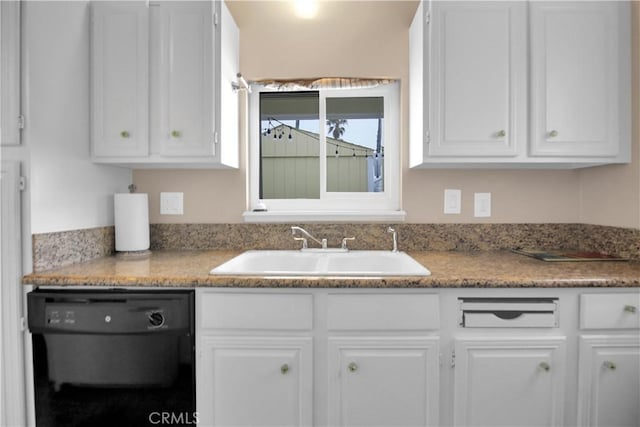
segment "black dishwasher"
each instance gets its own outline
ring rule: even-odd
[[[36,422],[38,426],[121,426],[194,425],[199,421],[195,408],[195,375],[194,290],[188,290],[57,290],[38,289],[28,293],[28,321],[33,341],[33,358]]]

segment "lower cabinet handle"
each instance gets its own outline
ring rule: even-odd
[[[288,364],[283,364],[280,368],[282,374],[284,375],[288,373],[289,369],[290,369]]]
[[[130,133],[127,131],[125,130],[120,132],[120,136],[123,138],[128,138],[130,137]]]
[[[171,135],[172,137],[177,138],[181,137],[181,132],[177,130],[173,130],[172,132],[171,130]]]
[[[546,372],[550,371],[550,365],[546,362],[542,362],[538,365],[540,369],[546,371]]]
[[[629,305],[625,305],[623,310],[626,312],[631,313],[636,313],[637,309],[635,306]]]
[[[358,369],[358,365],[354,362],[352,362],[348,364],[347,369],[351,372],[356,372]]]
[[[604,361],[602,365],[604,369],[615,370],[616,368],[616,364],[610,361]]]

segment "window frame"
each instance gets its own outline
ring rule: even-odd
[[[260,117],[260,94],[266,92],[283,92],[260,85],[252,85],[252,90],[248,97],[249,112],[248,117],[248,211],[243,214],[246,222],[268,222],[342,220],[356,221],[360,220],[403,221],[406,213],[400,210],[401,133],[400,128],[400,82],[395,82],[371,88],[339,89],[313,89],[308,91],[319,92],[319,105],[320,175],[320,197],[316,199],[260,199],[260,148],[262,131]],[[383,130],[384,152],[384,191],[379,193],[361,192],[328,192],[326,178],[326,109],[326,99],[337,97],[382,97],[384,101],[384,123]]]

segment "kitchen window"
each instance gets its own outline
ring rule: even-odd
[[[250,211],[244,214],[245,220],[251,222],[326,221],[344,220],[349,221],[370,220],[399,221],[404,220],[404,212],[399,210],[400,175],[399,82],[391,82],[371,87],[310,90],[306,87],[283,88],[270,85],[254,85],[249,100],[249,177]]]

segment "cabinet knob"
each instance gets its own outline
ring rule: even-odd
[[[181,137],[181,132],[177,130],[172,130],[171,132],[171,136],[175,138],[177,138]]]
[[[616,364],[610,361],[604,361],[602,365],[604,369],[615,370],[616,368]]]
[[[504,138],[506,136],[506,132],[505,130],[501,130],[496,133],[496,136],[500,138]]]
[[[130,133],[127,131],[125,130],[120,132],[120,136],[123,138],[128,138],[130,137]]]
[[[356,372],[358,369],[358,365],[354,362],[352,362],[348,364],[347,369],[351,372]]]
[[[552,130],[547,134],[550,135],[548,136],[553,138],[558,136],[558,131],[556,130]]]
[[[288,364],[283,364],[280,368],[282,374],[284,375],[288,373],[289,369],[290,369]]]
[[[543,370],[547,372],[550,371],[550,365],[546,362],[542,362],[537,366],[542,370]]]
[[[636,313],[637,309],[635,306],[629,305],[625,305],[623,310],[626,312],[631,313]]]

